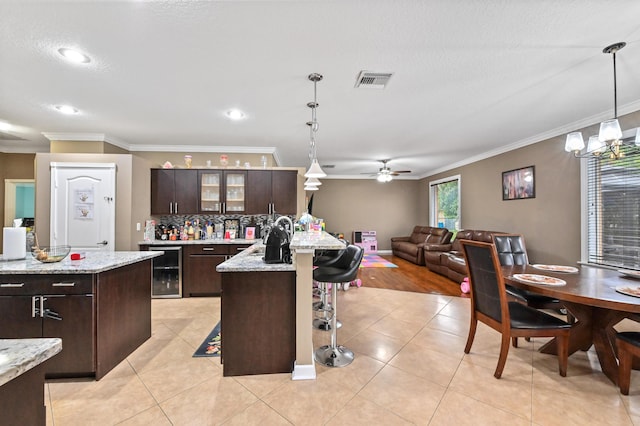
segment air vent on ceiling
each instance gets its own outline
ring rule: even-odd
[[[0,140],[26,140],[24,139],[19,137],[5,132],[0,131]]]
[[[393,73],[383,73],[377,72],[361,71],[357,78],[355,86],[357,88],[365,88],[384,89],[386,86]]]

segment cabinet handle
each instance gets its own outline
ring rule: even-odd
[[[32,296],[32,310],[31,315],[32,313],[32,318],[35,318],[36,316],[37,310],[36,305],[36,301],[38,297],[39,296]]]
[[[58,282],[51,285],[54,287],[73,287],[75,286],[75,282]]]
[[[175,214],[178,214],[178,204],[176,201],[175,206]]]
[[[170,202],[170,214],[173,214],[173,204],[174,203]]]
[[[203,247],[202,250],[205,251],[215,251],[215,248],[213,247]]]
[[[2,283],[1,282],[0,287],[7,288],[14,288],[12,287],[18,288],[23,287],[25,283]]]

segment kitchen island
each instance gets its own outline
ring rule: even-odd
[[[0,413],[2,413],[2,425],[46,425],[46,408],[44,402],[44,382],[45,376],[43,363],[61,351],[62,347],[61,338],[45,338],[41,339],[0,339]]]
[[[291,372],[293,380],[315,379],[315,367],[313,359],[312,325],[313,313],[312,308],[313,256],[316,250],[336,250],[344,248],[344,243],[324,232],[295,232],[290,244],[293,256],[293,264],[266,264],[262,259],[265,246],[259,243],[252,246],[218,266],[216,270],[222,273],[221,329],[223,352],[223,375],[261,374]]]
[[[69,257],[58,263],[41,263],[30,257],[23,260],[0,261],[0,339],[41,338],[61,338],[63,342],[63,351],[45,364],[46,377],[94,377],[97,381],[151,336],[151,259],[163,252],[137,252],[87,252],[85,259],[72,261]]]

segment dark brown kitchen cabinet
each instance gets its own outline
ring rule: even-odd
[[[46,377],[94,377],[98,380],[111,370],[151,336],[151,259],[96,273],[67,274],[63,273],[43,274],[0,274],[0,338],[30,338],[53,337],[62,338],[62,351],[45,363]]]
[[[295,215],[297,212],[297,171],[279,170],[249,170],[247,180],[247,214],[271,214],[276,213],[282,215]]]
[[[94,354],[93,305],[92,282],[90,277],[70,276],[39,278],[27,281],[21,276],[11,276],[11,282],[0,282],[0,322],[2,330],[0,332],[2,338],[26,338],[57,337],[63,339],[63,351],[47,362],[47,373],[57,376],[64,376],[73,374],[88,375],[95,371]],[[18,292],[15,290],[23,290],[24,295],[5,295]]]
[[[198,170],[199,196],[199,212],[207,214],[244,214],[246,211],[246,190],[247,172],[243,170]]]
[[[183,296],[187,297],[198,296],[219,296],[221,289],[221,274],[216,271],[216,267],[228,258],[226,245],[197,245],[185,245],[183,253]]]
[[[216,271],[216,266],[248,247],[250,245],[234,244],[198,244],[194,245],[184,245],[183,254],[183,297],[204,296],[219,296],[221,291],[221,273]]]
[[[198,171],[194,169],[151,169],[151,215],[157,215],[180,214],[193,214],[198,213]]]

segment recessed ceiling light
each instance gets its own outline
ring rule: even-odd
[[[8,122],[0,121],[0,131],[8,131],[11,127],[11,126]]]
[[[241,111],[236,109],[232,109],[232,110],[227,111],[226,116],[233,120],[239,120],[245,117],[245,114]]]
[[[58,105],[54,107],[60,112],[66,114],[76,114],[79,112],[78,109],[68,105]]]
[[[72,62],[77,63],[86,63],[90,62],[90,58],[86,55],[76,50],[67,48],[61,48],[57,50],[64,58]]]

